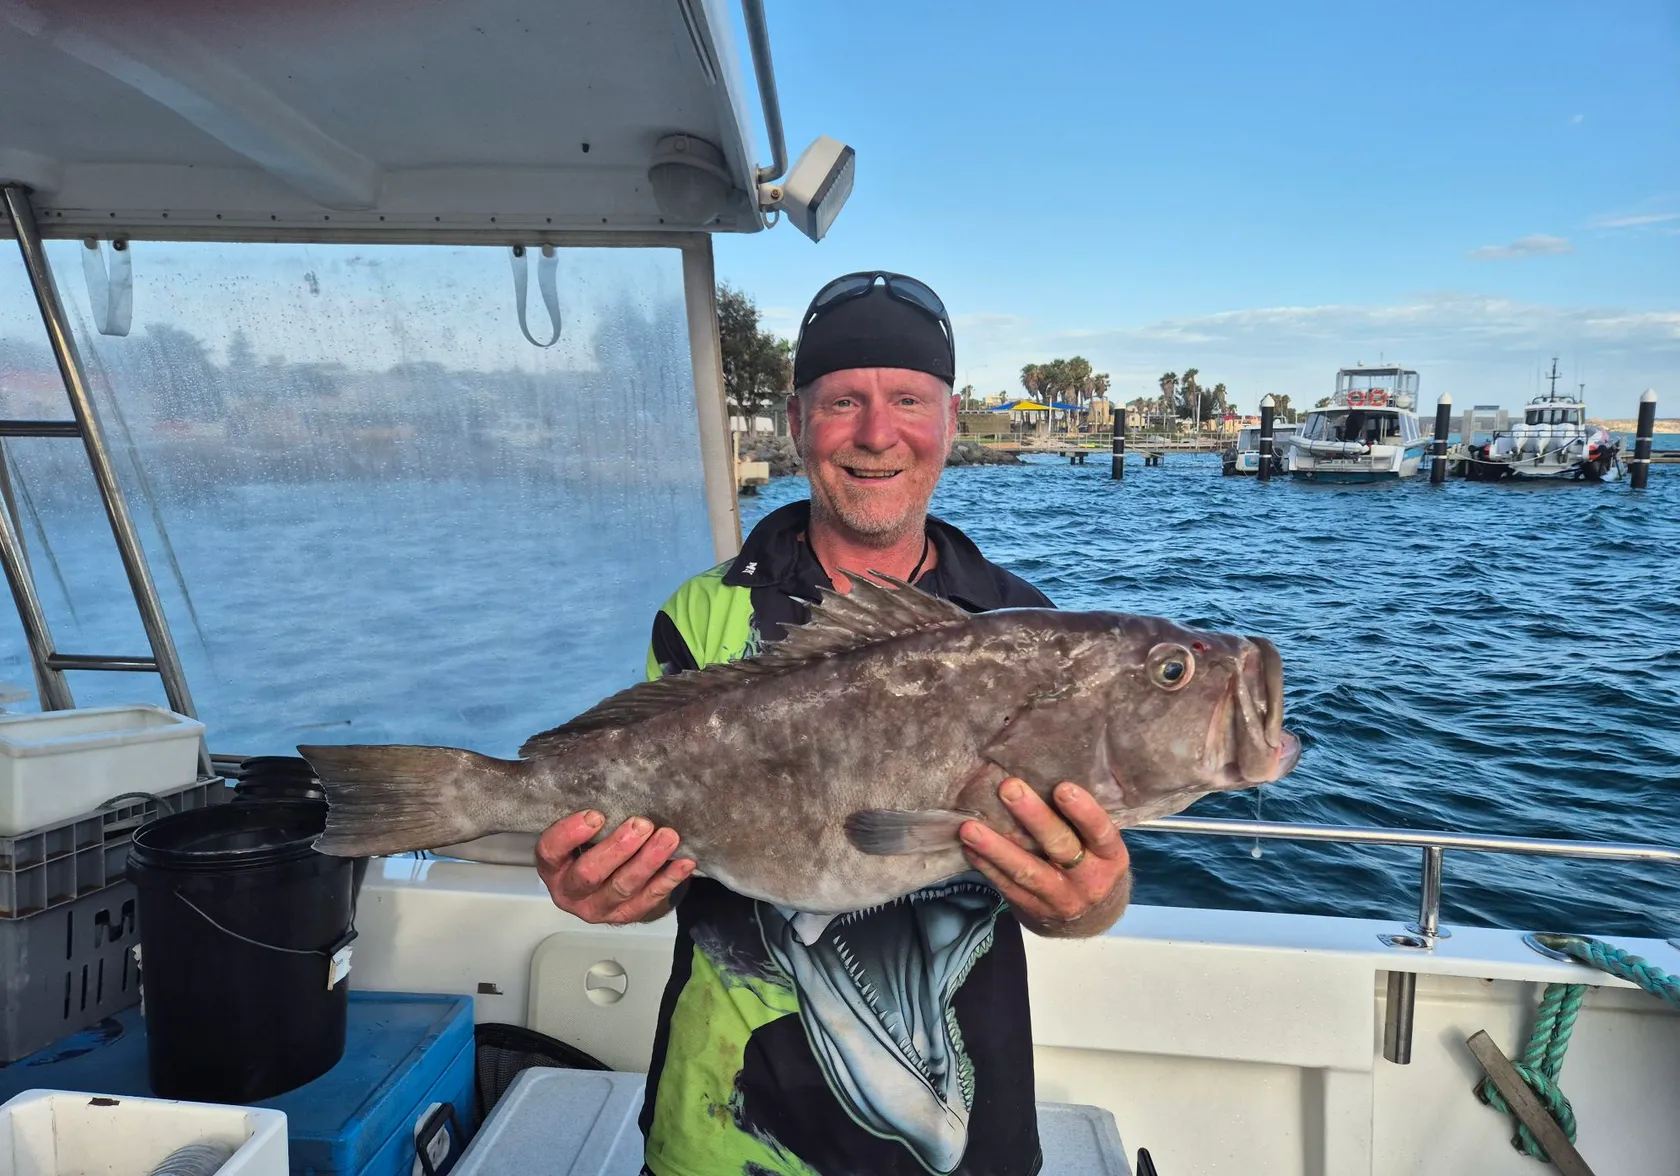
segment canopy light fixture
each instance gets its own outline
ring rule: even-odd
[[[723,153],[715,146],[693,135],[673,134],[661,138],[656,145],[648,176],[655,200],[663,216],[679,222],[700,225],[710,223],[724,212],[735,190],[731,176],[725,167]]]

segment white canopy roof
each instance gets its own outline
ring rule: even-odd
[[[589,231],[755,231],[760,227],[747,107],[723,0],[257,0],[0,0],[0,180],[31,186],[42,230],[47,235],[401,237]],[[679,132],[716,146],[735,189],[723,214],[710,224],[668,223],[653,199],[647,173],[657,141]]]

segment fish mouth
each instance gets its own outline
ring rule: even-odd
[[[1282,659],[1274,645],[1263,637],[1242,638],[1243,654],[1239,672],[1232,677],[1232,690],[1236,703],[1232,716],[1232,744],[1237,754],[1229,769],[1238,787],[1275,781],[1291,772],[1298,762],[1301,749],[1298,737],[1282,728],[1284,704]]]

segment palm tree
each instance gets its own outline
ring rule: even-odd
[[[1199,369],[1189,368],[1180,379],[1180,397],[1182,405],[1180,415],[1199,419],[1200,405],[1200,386],[1197,380]]]
[[[1163,419],[1162,426],[1165,431],[1168,422],[1166,418],[1176,410],[1178,382],[1179,378],[1175,372],[1167,372],[1162,375],[1159,382],[1161,389],[1160,408]]]
[[[1042,365],[1034,364],[1028,364],[1021,370],[1021,382],[1029,397],[1036,398],[1044,381],[1045,372]]]

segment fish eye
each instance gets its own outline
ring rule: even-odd
[[[1165,690],[1173,691],[1181,688],[1190,681],[1194,674],[1195,660],[1190,650],[1175,644],[1162,644],[1151,650],[1148,665],[1149,676],[1155,684]]]

